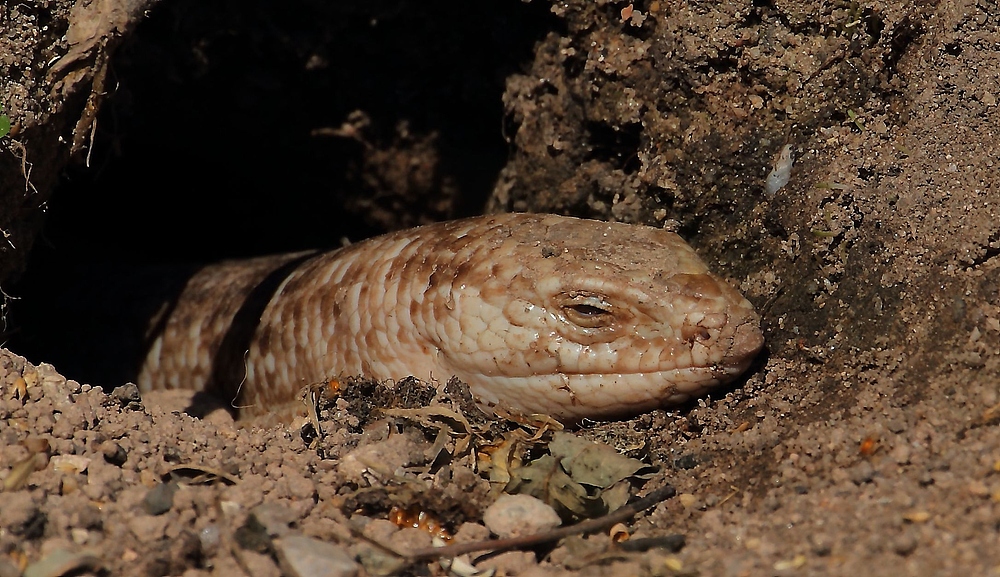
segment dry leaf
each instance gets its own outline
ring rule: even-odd
[[[649,479],[655,472],[655,468],[635,459],[623,456],[610,446],[589,441],[564,432],[557,432],[548,448],[552,455],[562,460],[563,467],[576,482],[604,489],[632,476],[639,479]]]
[[[539,498],[557,510],[562,517],[569,519],[589,518],[605,514],[626,504],[631,494],[631,479],[649,479],[655,472],[655,468],[635,459],[623,456],[610,446],[589,441],[565,432],[556,432],[548,447],[550,454],[533,461],[518,469],[509,470],[511,479],[506,488],[506,492],[526,494]]]

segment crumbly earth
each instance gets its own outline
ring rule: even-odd
[[[646,489],[671,483],[680,493],[628,524],[635,537],[683,534],[687,543],[680,551],[609,552],[604,534],[489,560],[508,574],[773,575],[927,575],[1000,573],[1000,236],[997,232],[1000,152],[1000,12],[987,1],[830,3],[640,3],[558,1],[525,69],[506,76],[504,133],[512,146],[490,202],[490,209],[551,211],[673,226],[754,302],[764,319],[768,350],[743,383],[679,410],[656,411],[619,423],[586,424],[578,434],[608,443],[661,468]],[[238,429],[218,415],[199,420],[168,409],[158,399],[120,400],[6,353],[0,358],[0,481],[25,476],[26,458],[39,454],[38,469],[0,496],[0,576],[63,551],[95,551],[107,574],[279,574],[276,549],[254,546],[250,512],[263,504],[278,504],[277,529],[342,544],[355,559],[365,555],[353,530],[369,518],[372,532],[402,547],[430,539],[424,532],[381,527],[388,493],[353,494],[366,480],[347,470],[340,457],[360,445],[400,467],[422,467],[427,433],[409,429],[386,440],[360,426],[368,416],[333,415],[319,450],[296,429]],[[19,138],[41,151],[61,133],[71,143],[75,121],[31,102],[53,97],[43,75],[13,92],[28,103],[5,108],[22,132],[4,139],[0,205],[22,212],[0,211],[0,226],[23,248],[36,203],[8,146]],[[425,471],[422,506],[478,538],[484,533],[476,517],[489,502],[487,482],[458,464]],[[36,70],[65,50],[66,3],[51,3],[47,34],[30,35],[31,16],[6,8],[4,67]],[[786,144],[794,157],[787,185],[769,194],[764,183]],[[180,465],[171,507],[158,515],[149,495]],[[448,158],[446,145],[415,129],[411,147]],[[46,199],[57,177],[40,161],[31,180]],[[378,160],[389,158],[375,147],[364,163],[377,183]],[[216,478],[193,484],[191,465],[212,469]],[[114,222],[87,221],[89,229],[114,230]],[[4,261],[0,272],[18,269],[24,262]],[[452,182],[444,162],[436,181]],[[411,571],[444,572],[434,563]]]

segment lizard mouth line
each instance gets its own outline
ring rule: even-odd
[[[743,364],[728,365],[694,366],[687,366],[647,371],[586,372],[582,371],[560,371],[548,373],[533,373],[521,375],[511,375],[499,373],[495,374],[478,374],[477,377],[483,379],[527,380],[551,377],[568,376],[566,377],[621,378],[641,378],[663,376],[680,373],[689,373],[693,372],[708,377],[724,376],[737,373]],[[462,375],[458,374],[459,380],[463,379]]]
[[[724,379],[728,377],[735,377],[747,369],[755,357],[756,352],[754,355],[733,356],[722,361],[707,365],[679,365],[668,368],[662,368],[650,370],[612,370],[606,371],[560,370],[544,373],[537,372],[527,367],[524,373],[481,373],[465,371],[455,371],[454,375],[462,379],[464,375],[476,379],[496,379],[519,380],[546,378],[557,378],[561,376],[574,377],[609,378],[661,378],[682,373],[696,374],[702,377],[716,379]]]

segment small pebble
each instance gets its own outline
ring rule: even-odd
[[[984,498],[989,497],[991,493],[990,490],[982,480],[974,480],[969,483],[968,488],[969,493],[975,497]]]
[[[503,495],[485,510],[483,517],[483,522],[491,532],[502,538],[515,537],[543,532],[559,526],[562,522],[554,509],[537,498],[526,495]]]
[[[851,481],[858,485],[868,483],[873,480],[875,473],[874,469],[870,462],[866,461],[862,461],[862,462],[850,469],[850,477]]]
[[[83,569],[93,569],[101,566],[100,558],[91,552],[74,553],[64,549],[60,549],[50,553],[40,560],[28,566],[23,573],[23,577],[58,577],[69,574],[75,574]]]
[[[105,461],[112,465],[121,466],[127,461],[127,452],[115,441],[108,440],[101,444],[100,449],[104,457]]]
[[[773,195],[790,181],[790,174],[793,163],[792,145],[785,145],[780,151],[772,170],[768,175],[765,182],[765,189],[768,195]]]
[[[71,538],[74,543],[78,545],[85,545],[88,541],[90,536],[89,532],[85,529],[81,528],[72,528],[70,531]]]
[[[682,506],[687,509],[694,507],[697,503],[697,498],[695,495],[688,493],[683,493],[678,495],[678,499]]]
[[[210,557],[214,555],[218,549],[221,541],[221,534],[218,526],[214,524],[205,527],[199,532],[198,537],[201,543],[201,549],[204,554]]]
[[[822,557],[830,555],[832,551],[832,543],[830,538],[827,534],[821,533],[816,533],[809,536],[812,554]]]
[[[89,458],[79,455],[54,455],[50,460],[53,469],[62,473],[80,474],[88,469],[90,462]]]
[[[886,426],[891,433],[897,434],[901,433],[906,430],[906,421],[900,418],[895,418],[887,421]]]
[[[42,452],[47,453],[51,451],[50,443],[48,439],[43,437],[37,437],[33,436],[26,439],[20,443],[32,453],[37,453]]]
[[[917,524],[927,522],[930,518],[930,513],[924,510],[914,510],[903,514],[903,519],[911,523]]]
[[[359,573],[360,565],[353,560],[346,550],[336,545],[301,535],[291,535],[274,540],[273,546],[284,574],[293,577],[354,577]]]
[[[150,515],[159,515],[165,513],[170,510],[173,504],[173,498],[178,488],[177,483],[161,483],[148,492],[143,500],[143,509]]]
[[[695,468],[699,463],[699,457],[693,454],[686,454],[674,460],[674,465],[676,469],[687,470]]]
[[[917,538],[912,533],[904,533],[893,540],[892,545],[893,551],[899,555],[904,556],[911,554],[918,546]]]
[[[298,515],[286,505],[278,503],[270,502],[259,505],[250,512],[254,518],[265,530],[269,536],[281,536],[287,534],[290,530],[290,525],[298,520]]]
[[[909,446],[905,444],[900,444],[892,449],[889,454],[889,456],[896,464],[903,465],[910,463],[911,457],[911,450]]]
[[[397,550],[405,551],[410,550],[415,550],[427,548],[433,546],[433,537],[425,530],[421,528],[409,527],[405,527],[392,534],[390,541],[391,546]]]

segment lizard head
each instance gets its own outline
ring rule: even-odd
[[[500,215],[487,235],[477,237],[476,250],[468,253],[450,273],[449,294],[436,314],[447,319],[441,329],[452,345],[439,347],[443,365],[470,385],[474,394],[485,404],[504,404],[524,412],[542,413],[569,420],[622,416],[683,402],[735,378],[745,371],[764,344],[759,318],[750,304],[738,291],[712,273],[687,243],[674,233],[654,228],[546,215],[512,218]]]

